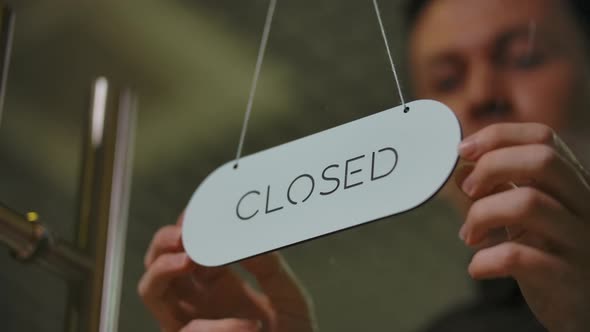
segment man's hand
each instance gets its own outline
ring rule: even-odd
[[[255,277],[262,292],[257,291],[228,267],[208,268],[193,263],[184,251],[181,239],[182,216],[177,225],[165,226],[156,233],[145,257],[146,271],[138,285],[138,291],[144,303],[158,321],[164,332],[180,332],[270,331],[301,332],[314,331],[310,311],[310,305],[299,286],[278,254],[268,254],[250,259],[241,263],[245,270]]]
[[[461,188],[474,202],[460,231],[460,236],[468,245],[478,249],[469,267],[470,274],[477,279],[512,277],[517,280],[527,302],[540,321],[551,331],[590,331],[590,177],[573,155],[549,127],[538,124],[497,124],[485,128],[467,139],[459,146],[462,158],[475,163],[473,170],[460,184]],[[509,236],[502,241],[494,239],[499,229]]]

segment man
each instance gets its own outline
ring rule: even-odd
[[[587,175],[555,135],[554,131],[577,135],[586,130],[589,106],[590,8],[586,1],[556,1],[546,0],[504,1],[425,0],[412,2],[410,8],[411,41],[410,46],[411,67],[417,96],[441,100],[456,112],[468,137],[460,146],[462,158],[475,163],[475,168],[467,178],[458,182],[471,201],[465,206],[466,218],[460,235],[466,244],[478,250],[468,268],[475,279],[511,277],[516,279],[529,306],[541,323],[551,331],[581,331],[590,329],[588,318],[590,281],[589,215],[587,205],[590,199]],[[509,285],[483,284],[482,300],[462,312],[457,312],[433,326],[432,331],[536,331],[543,330],[531,316],[516,287],[511,292]],[[522,188],[507,190],[499,187],[510,183]],[[507,227],[509,242],[505,237],[503,227]],[[500,239],[492,238],[499,233]]]
[[[580,133],[586,128],[590,106],[590,35],[588,6],[584,0],[415,0],[410,3],[410,67],[417,97],[441,100],[453,109],[461,122],[466,138],[459,147],[461,157],[473,166],[461,169],[457,178],[463,193],[455,192],[453,201],[466,213],[460,239],[476,250],[468,271],[476,279],[513,278],[520,286],[513,291],[509,283],[507,295],[492,300],[483,292],[481,301],[434,324],[432,331],[574,331],[590,331],[590,177],[557,136],[555,132]],[[302,291],[277,255],[265,255],[243,262],[244,267],[258,279],[263,292],[255,291],[228,268],[208,269],[194,265],[183,251],[180,239],[180,225],[165,227],[156,234],[146,256],[146,272],[139,285],[139,293],[165,331],[313,331],[311,310]]]

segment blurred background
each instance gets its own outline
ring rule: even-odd
[[[139,96],[139,111],[119,331],[158,331],[157,325],[142,305],[135,289],[143,270],[143,255],[156,229],[174,222],[201,180],[216,167],[234,157],[268,4],[268,0],[134,0],[116,1],[29,0],[11,2],[18,13],[4,117],[0,126],[0,201],[19,211],[37,210],[46,224],[63,238],[73,242],[75,235],[84,126],[88,110],[91,82],[103,75],[116,85],[133,87]],[[473,290],[465,268],[470,254],[457,239],[458,219],[439,198],[416,211],[282,250],[284,256],[312,298],[320,331],[415,331],[451,307],[470,300]],[[299,138],[400,104],[371,1],[303,0],[279,0],[245,146],[245,155]],[[22,265],[0,250],[0,318],[6,331],[63,331],[67,283],[35,266]],[[405,41],[401,14],[402,0],[381,2],[384,19],[399,67],[404,71]]]

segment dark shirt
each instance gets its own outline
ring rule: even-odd
[[[531,312],[522,295],[516,282],[511,278],[478,282],[478,295],[473,302],[457,308],[434,322],[425,332],[530,332],[542,332],[547,331],[537,320]]]

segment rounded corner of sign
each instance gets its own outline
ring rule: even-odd
[[[186,242],[188,235],[186,234],[190,231],[188,231],[188,226],[189,228],[187,221],[188,218],[184,217],[184,220],[181,226],[181,238],[183,245],[186,245],[187,242]]]
[[[193,254],[187,250],[187,254],[190,259],[196,264],[198,264],[198,266],[200,266],[208,268],[212,268],[222,266],[223,264],[216,263],[208,260],[203,260],[202,257]]]
[[[432,99],[426,99],[422,101],[434,104],[438,106],[444,107],[454,119],[457,125],[459,130],[459,135],[461,139],[463,136],[463,131],[461,123],[455,112],[453,111],[451,107],[444,103],[440,101]]]
[[[193,259],[191,252],[191,245],[192,241],[189,240],[188,232],[186,223],[185,222],[182,226],[181,233],[181,239],[182,245],[187,255]]]
[[[202,188],[213,179],[217,177],[220,172],[229,167],[234,167],[230,166],[233,162],[230,161],[218,167],[210,173],[199,183],[197,187],[194,191],[185,209],[185,221],[184,225],[187,225],[186,220],[190,220],[193,218],[189,218],[190,213],[194,204],[195,204],[196,197],[200,189]]]
[[[211,259],[211,255],[207,255],[207,249],[202,246],[197,244],[194,238],[191,238],[191,234],[190,226],[184,223],[182,227],[181,235],[182,243],[184,250],[187,255],[192,261],[200,266],[207,267],[216,267],[224,265],[226,263],[221,263],[213,259]]]
[[[429,104],[434,104],[439,106],[443,106],[446,108],[450,109],[451,108],[442,102],[434,99],[422,99],[414,101],[418,103]]]
[[[235,166],[235,161],[229,161],[216,168],[210,173],[208,175],[202,182],[200,186],[199,187],[208,182],[213,178],[217,177],[219,172],[220,173],[229,168],[234,170]]]
[[[224,265],[213,261],[209,260],[207,255],[198,254],[202,252],[200,251],[196,250],[190,246],[191,241],[185,241],[185,235],[183,232],[183,244],[185,252],[190,259],[192,261],[200,266],[207,267],[215,267]]]
[[[452,178],[454,170],[456,167],[458,163],[458,158],[453,167],[453,169],[446,177],[446,178],[439,187],[434,190],[431,194],[427,196],[416,204],[413,207],[406,210],[404,212],[412,211],[419,208],[423,206],[429,202],[438,195],[440,194],[443,189],[449,182]]]
[[[419,105],[421,105],[420,104],[428,106],[429,105],[435,106],[442,107],[447,110],[453,113],[451,108],[446,104],[438,100],[430,99],[421,99],[413,102],[411,103],[415,103]]]
[[[219,173],[223,172],[227,169],[232,169],[232,170],[237,167],[236,166],[235,161],[229,161],[216,168],[212,171],[205,177],[197,188],[197,190],[212,179],[217,177]]]

